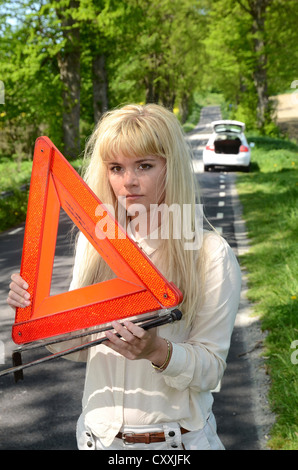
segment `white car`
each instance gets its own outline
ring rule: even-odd
[[[204,171],[208,171],[215,167],[236,167],[248,172],[250,168],[251,153],[249,145],[244,134],[245,126],[243,122],[232,120],[219,120],[211,123],[211,125],[213,132],[206,146],[203,151],[203,157]]]

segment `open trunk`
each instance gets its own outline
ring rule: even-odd
[[[241,140],[237,137],[233,139],[234,138],[230,137],[229,138],[222,140],[224,139],[218,139],[214,141],[214,145],[215,153],[220,154],[237,154],[239,153],[239,149],[241,145]]]

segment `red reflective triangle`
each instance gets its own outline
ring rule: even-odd
[[[176,306],[182,301],[182,294],[174,284],[166,280],[149,259],[123,229],[59,151],[47,137],[40,137],[36,142],[33,163],[26,222],[21,267],[21,276],[28,282],[31,299],[31,305],[25,308],[18,308],[12,330],[12,337],[15,343],[22,344],[87,328],[108,323],[112,321]],[[59,219],[60,207],[64,210],[81,231],[114,271],[117,278],[50,297],[50,290]],[[99,232],[99,211],[107,222],[107,233]]]

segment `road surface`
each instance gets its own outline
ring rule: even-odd
[[[231,346],[227,362],[228,365],[219,392],[214,394],[214,405],[213,410],[216,417],[218,428],[218,433],[227,450],[257,450],[261,448],[260,439],[254,412],[254,397],[250,363],[245,351],[247,350],[244,327],[240,321],[236,323],[233,332]],[[228,242],[235,252],[236,256],[242,253],[245,242],[244,226],[240,218],[240,208],[235,185],[236,173],[225,171],[204,172],[202,160],[202,150],[207,141],[211,131],[210,122],[221,118],[219,106],[203,108],[200,122],[188,137],[194,149],[194,164],[201,189],[204,211],[209,221],[222,235]],[[247,306],[245,299],[241,301],[238,317]]]
[[[0,450],[67,450],[76,449],[75,430],[76,422],[81,410],[81,400],[84,381],[85,365],[59,359],[24,371],[25,380],[15,384],[12,375],[0,378]],[[259,448],[256,426],[253,420],[251,382],[249,363],[246,356],[239,356],[245,349],[242,328],[236,325],[233,335],[227,370],[222,383],[220,392],[214,394],[215,400],[214,410],[217,420],[219,434],[227,450],[254,450]],[[200,123],[188,136],[194,150],[194,165],[202,191],[202,201],[205,207],[205,213],[214,227],[226,238],[237,254],[239,248],[235,234],[235,226],[239,221],[235,220],[235,174],[226,172],[203,173],[202,149],[210,133],[210,121],[220,118],[220,112],[218,107],[203,108]],[[0,371],[11,366],[11,352],[15,345],[10,341],[11,327],[13,321],[12,312],[6,303],[7,292],[10,274],[19,270],[21,255],[24,225],[0,234],[0,304],[1,310],[0,353],[2,344],[2,356],[0,355]],[[58,237],[52,285],[52,294],[68,290],[72,260],[69,247],[71,236],[69,232],[70,226],[67,216],[62,214]],[[34,354],[26,356],[26,361],[34,358]]]

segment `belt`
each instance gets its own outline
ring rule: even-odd
[[[125,444],[143,443],[148,444],[156,442],[162,442],[166,440],[165,433],[163,432],[156,432],[136,433],[128,431],[123,433],[119,432],[116,436],[116,438],[122,439]],[[190,431],[186,430],[188,429],[181,428],[180,429],[181,434],[184,434]],[[169,431],[169,435],[170,437],[174,437],[175,435],[175,431]]]

